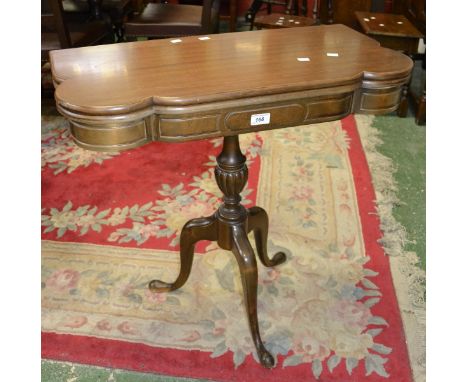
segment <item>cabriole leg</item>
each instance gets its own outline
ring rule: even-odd
[[[270,368],[274,366],[274,357],[267,351],[262,342],[259,330],[257,308],[257,298],[258,276],[257,266],[254,253],[247,236],[247,234],[243,226],[236,226],[232,228],[233,238],[233,245],[232,250],[239,265],[243,288],[244,298],[251,334],[253,340],[255,345],[260,362],[265,367]]]
[[[190,274],[193,261],[195,244],[201,240],[208,240],[212,241],[216,240],[216,219],[211,217],[193,219],[186,223],[182,229],[180,241],[180,272],[175,282],[173,284],[158,280],[152,280],[149,284],[149,289],[155,293],[166,292],[175,290],[183,286],[187,280]]]
[[[149,288],[155,292],[164,292],[176,290],[184,285],[189,276],[193,262],[195,243],[201,240],[216,241],[221,248],[232,251],[235,256],[240,269],[244,295],[244,299],[252,338],[254,342],[260,362],[263,366],[270,368],[274,366],[274,358],[266,349],[260,337],[257,312],[257,301],[258,273],[255,255],[247,235],[250,230],[254,231],[258,255],[263,264],[269,267],[280,264],[286,260],[285,254],[281,252],[274,255],[272,259],[267,256],[268,215],[261,207],[253,207],[248,210],[241,204],[241,193],[247,182],[248,170],[245,164],[246,160],[240,149],[238,135],[224,137],[223,149],[217,158],[217,165],[215,171],[215,176],[218,186],[224,195],[222,204],[212,217],[192,219],[182,228],[180,243],[180,255],[181,263],[180,272],[175,282],[169,283],[159,280],[150,281]]]
[[[271,260],[268,256],[267,249],[268,227],[268,216],[265,210],[260,207],[256,206],[250,208],[248,211],[248,233],[253,229],[258,256],[264,266],[269,267],[275,266],[281,264],[286,260],[286,255],[282,252],[277,252]]]

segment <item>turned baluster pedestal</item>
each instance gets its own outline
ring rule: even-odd
[[[176,280],[172,283],[156,280],[150,281],[149,288],[155,292],[166,292],[178,289],[184,285],[189,276],[193,261],[195,244],[201,240],[216,241],[221,248],[232,251],[239,265],[244,294],[244,299],[251,333],[260,361],[265,367],[270,368],[274,366],[274,358],[265,348],[262,342],[259,330],[257,311],[257,293],[258,277],[257,264],[254,251],[247,236],[249,232],[254,231],[257,253],[259,258],[264,266],[270,267],[283,263],[286,259],[285,253],[280,252],[276,253],[271,260],[267,254],[268,215],[261,207],[253,207],[246,209],[241,203],[241,198],[240,194],[247,182],[248,176],[248,169],[245,163],[246,159],[240,149],[238,135],[224,137],[223,149],[217,158],[217,166],[215,170],[216,181],[224,196],[222,204],[213,216],[193,219],[187,222],[182,230],[180,241],[180,272]]]

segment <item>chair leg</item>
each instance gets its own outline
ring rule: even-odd
[[[307,16],[308,8],[307,0],[303,0],[301,9],[302,11],[302,16],[306,17]]]
[[[408,108],[408,91],[409,83],[404,85],[402,89],[402,93],[399,106],[397,110],[397,115],[402,118],[403,118],[407,116]]]

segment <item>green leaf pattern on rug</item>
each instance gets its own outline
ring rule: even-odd
[[[54,176],[65,171],[68,174],[80,167],[87,167],[92,164],[101,164],[105,161],[119,155],[119,152],[101,152],[86,150],[78,147],[73,141],[66,121],[59,124],[51,124],[42,135],[41,152],[41,166],[50,168],[54,170]]]
[[[335,125],[327,129],[312,129],[305,131],[299,127],[294,127],[275,131],[275,138],[287,144],[293,146],[302,147],[306,146],[310,153],[306,160],[322,160],[330,167],[341,168],[343,164],[342,159],[343,154],[347,152],[350,140],[345,131],[339,125]]]
[[[91,207],[87,205],[72,209],[73,203],[69,200],[61,210],[51,208],[48,214],[43,211],[42,218],[43,232],[47,233],[57,230],[57,238],[61,238],[67,231],[77,232],[81,236],[86,235],[90,230],[101,233],[103,226],[115,227],[120,226],[107,237],[109,242],[127,243],[132,242],[141,245],[151,238],[168,238],[172,247],[178,245],[180,232],[185,223],[192,218],[212,215],[219,206],[222,194],[217,185],[214,176],[214,169],[210,168],[199,176],[194,176],[192,181],[188,184],[180,183],[172,187],[168,184],[163,184],[161,189],[157,191],[165,199],[148,202],[141,206],[138,204],[99,211],[97,206]],[[102,153],[94,153],[101,155],[93,157],[92,151],[79,149],[71,140],[69,133],[65,126],[59,128],[51,129],[43,152],[44,166],[48,163],[57,162],[57,156],[52,156],[52,152],[59,152],[63,160],[65,152],[73,151],[74,155],[84,155],[88,158],[99,158],[98,164],[104,159],[109,159]],[[249,138],[241,141],[246,153],[247,158],[251,159],[257,156],[261,145],[261,140]],[[67,165],[56,172],[60,172],[68,168],[67,172],[71,172],[80,165],[87,166],[94,161],[86,160],[79,163],[69,161]],[[247,185],[241,193],[243,205],[248,206],[253,203],[248,197],[253,191]],[[215,146],[217,141],[213,139]]]
[[[316,209],[314,207],[317,203],[315,197],[315,191],[312,185],[311,178],[315,176],[311,163],[304,163],[302,156],[296,156],[291,171],[292,176],[291,181],[284,185],[292,190],[290,198],[288,199],[286,209],[296,215],[300,225],[305,228],[316,226],[315,217],[317,213]],[[306,206],[304,209],[304,203]]]

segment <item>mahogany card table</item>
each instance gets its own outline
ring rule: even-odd
[[[274,359],[261,342],[257,314],[257,267],[255,253],[246,235],[253,230],[258,257],[263,265],[269,267],[283,263],[287,258],[281,251],[270,258],[267,253],[268,215],[261,207],[242,207],[240,194],[248,179],[246,160],[240,149],[238,134],[341,119],[351,113],[384,113],[394,111],[398,106],[402,88],[409,78],[413,64],[411,59],[401,53],[381,47],[376,41],[342,25],[329,25],[297,28],[274,29],[174,39],[154,40],[53,51],[50,55],[57,109],[69,120],[72,137],[78,146],[91,150],[111,151],[131,149],[155,140],[177,142],[218,137],[224,137],[223,147],[217,159],[215,178],[224,195],[222,204],[213,216],[196,218],[187,222],[181,231],[180,246],[180,272],[175,282],[156,280],[149,282],[149,288],[156,292],[172,291],[183,286],[191,271],[195,245],[200,240],[216,241],[221,248],[232,251],[239,265],[251,335],[261,363],[266,367],[274,367]]]

